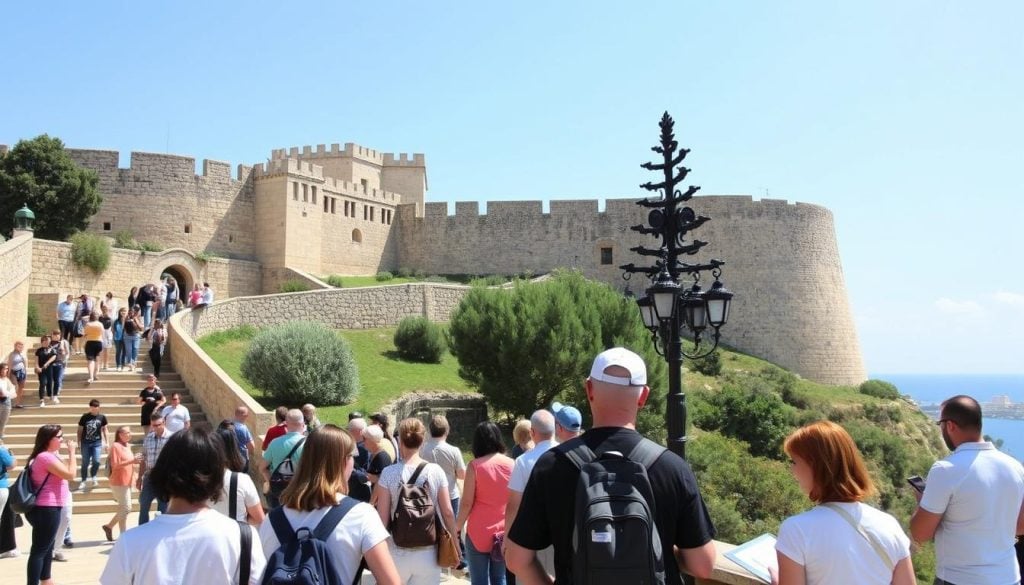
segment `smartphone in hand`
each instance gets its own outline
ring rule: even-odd
[[[907,478],[907,482],[916,490],[920,493],[924,493],[926,482],[920,475],[916,475],[911,477]]]

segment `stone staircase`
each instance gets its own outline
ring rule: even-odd
[[[61,424],[66,437],[76,437],[79,417],[89,411],[88,402],[95,398],[101,402],[101,412],[108,418],[108,439],[113,442],[116,429],[123,425],[129,425],[133,432],[132,453],[141,453],[142,429],[140,422],[141,406],[137,404],[138,394],[146,384],[146,376],[152,371],[147,357],[143,372],[117,372],[115,368],[100,372],[98,381],[87,385],[86,361],[84,355],[75,355],[69,362],[59,405],[52,405],[48,399],[45,407],[39,408],[37,376],[30,373],[25,389],[24,409],[13,409],[4,434],[4,442],[16,459],[16,468],[9,473],[12,481],[20,474],[32,450],[37,429],[44,424]],[[101,455],[98,486],[78,491],[81,461],[81,449],[76,451],[75,472],[76,479],[68,483],[73,492],[73,510],[75,514],[114,513],[116,507],[104,471],[107,453]],[[193,424],[207,421],[199,405],[189,393],[181,379],[165,356],[158,384],[168,399],[171,392],[180,392],[183,406],[189,409]],[[138,511],[138,491],[133,489],[133,509]],[[34,348],[27,351],[34,366]],[[140,347],[140,364],[143,356],[145,350]]]

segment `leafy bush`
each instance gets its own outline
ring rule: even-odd
[[[413,269],[404,266],[399,268],[397,272],[397,276],[401,278],[408,278],[413,276]]]
[[[765,381],[752,379],[745,388],[733,381],[727,381],[718,392],[700,392],[703,401],[694,405],[694,424],[704,430],[716,430],[727,436],[747,442],[753,455],[780,458],[782,441],[792,429],[794,420],[793,409],[784,403]]]
[[[47,334],[49,331],[42,320],[38,306],[35,302],[29,302],[27,306],[27,335],[37,337]]]
[[[382,271],[375,274],[375,279],[379,282],[389,281],[393,279],[394,275],[390,272],[386,271]]]
[[[469,284],[472,286],[500,286],[506,284],[510,279],[501,275],[489,275],[472,279]]]
[[[702,358],[694,360],[688,360],[693,370],[707,376],[717,377],[722,371],[722,367],[720,351],[716,350],[710,354]]]
[[[440,363],[441,358],[445,351],[445,343],[444,334],[441,327],[424,317],[405,317],[400,323],[394,335],[394,343],[399,354],[407,360],[428,363]]]
[[[413,277],[417,279],[422,279],[426,277],[426,275],[425,271],[421,269],[416,269],[413,274]]]
[[[342,276],[333,274],[328,276],[323,280],[328,284],[333,287],[339,288],[343,288],[343,281]]]
[[[136,249],[136,245],[133,233],[129,230],[122,230],[115,233],[114,238],[113,247],[121,249],[130,249],[132,250]]]
[[[71,237],[71,249],[72,261],[78,266],[87,268],[96,274],[101,274],[109,265],[111,253],[111,247],[109,241],[104,237],[84,232],[78,232]]]
[[[297,280],[287,280],[280,285],[280,289],[282,293],[302,292],[310,290],[310,286],[305,281]]]
[[[137,244],[137,249],[145,253],[148,252],[159,252],[163,251],[163,247],[156,243],[150,242],[141,242]]]
[[[860,393],[878,398],[890,400],[895,400],[900,398],[900,393],[896,386],[883,380],[872,379],[864,382],[859,386]]]
[[[205,263],[209,262],[212,259],[222,257],[218,254],[213,252],[206,251],[202,251],[195,254],[195,258],[198,262]]]
[[[262,330],[254,337],[241,363],[241,374],[266,392],[268,396],[280,404],[294,405],[309,402],[319,405],[338,405],[350,402],[357,396],[360,387],[358,370],[348,343],[322,324],[306,322],[292,322]]]

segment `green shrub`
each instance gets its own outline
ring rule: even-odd
[[[342,276],[333,274],[328,276],[324,279],[327,284],[333,287],[339,288],[343,288],[343,281]]]
[[[413,277],[417,279],[422,279],[426,277],[426,275],[425,271],[421,269],[416,269],[413,274]]]
[[[310,290],[309,284],[304,281],[292,279],[294,280],[287,280],[280,285],[280,289],[282,293],[302,292]]]
[[[96,274],[101,274],[109,265],[111,253],[111,247],[109,241],[104,237],[84,232],[78,232],[71,237],[71,250],[72,260],[77,266],[87,268]]]
[[[38,337],[49,333],[49,331],[42,320],[38,306],[35,302],[29,302],[27,306],[27,335],[29,336]]]
[[[411,268],[407,267],[400,267],[397,272],[397,276],[401,278],[409,278],[413,276],[413,272]]]
[[[510,279],[501,275],[488,275],[470,280],[470,286],[500,286],[506,284]]]
[[[198,262],[205,263],[209,262],[211,259],[221,257],[217,253],[205,251],[200,252],[195,254],[195,258]]]
[[[782,457],[781,445],[787,434],[791,431],[794,420],[793,409],[784,403],[767,382],[753,378],[743,386],[732,381],[725,382],[720,390],[699,393],[703,401],[694,404],[693,415],[694,424],[703,430],[713,430],[748,443],[752,455],[768,457],[778,459]]]
[[[137,249],[145,253],[148,252],[160,252],[164,249],[158,244],[151,242],[141,242],[137,244]]]
[[[896,386],[883,380],[872,379],[864,382],[859,386],[860,393],[882,399],[893,400],[900,398],[900,393]]]
[[[440,363],[445,350],[446,344],[442,328],[424,317],[406,317],[400,323],[394,335],[394,343],[399,354],[405,359],[412,361],[427,363]]]
[[[394,275],[390,272],[386,271],[382,271],[375,274],[375,279],[379,282],[389,281],[393,279]]]
[[[135,250],[136,246],[133,234],[130,230],[122,230],[115,233],[113,245],[114,248]]]
[[[262,330],[253,339],[241,364],[241,374],[255,385],[263,389],[276,403],[294,405],[308,402],[320,405],[338,405],[350,402],[357,396],[360,387],[358,370],[348,343],[323,324],[307,322],[291,322]]]
[[[717,377],[722,371],[722,366],[720,352],[716,350],[704,357],[694,360],[688,360],[693,370],[707,376]]]

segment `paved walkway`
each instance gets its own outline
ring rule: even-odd
[[[74,514],[72,521],[72,531],[75,544],[73,548],[64,550],[67,562],[53,561],[52,574],[56,585],[94,585],[98,583],[113,543],[106,542],[101,526],[111,519],[112,514]],[[26,521],[24,526],[16,530],[16,536],[21,554],[18,558],[0,559],[0,581],[6,585],[13,585],[24,582],[28,554],[31,543],[31,528]],[[441,582],[453,585],[467,584],[469,580],[453,577],[444,577]],[[371,575],[367,572],[362,585],[371,585],[375,583]],[[129,527],[133,527],[138,515],[131,515],[129,519]]]

